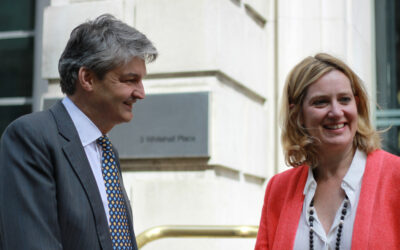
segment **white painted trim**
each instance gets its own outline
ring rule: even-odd
[[[9,97],[5,98],[0,98],[0,106],[14,106],[23,105],[32,104],[32,98],[26,97]]]
[[[35,10],[35,27],[34,50],[34,57],[33,74],[32,105],[32,111],[38,111],[40,110],[42,95],[48,91],[48,81],[42,78],[42,67],[43,45],[43,14],[46,7],[50,5],[50,0],[37,0]]]
[[[0,40],[5,39],[23,38],[34,37],[35,32],[33,31],[7,31],[3,32],[0,32]]]

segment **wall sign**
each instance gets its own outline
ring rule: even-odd
[[[134,116],[131,122],[127,123],[123,123],[113,128],[109,135],[113,143],[118,150],[120,158],[129,158],[133,159],[148,158],[168,158],[191,157],[209,157],[208,144],[209,102],[209,92],[196,92],[191,93],[154,94],[146,96],[145,100],[139,100],[134,104],[133,111]],[[44,110],[60,99],[57,98],[46,98],[43,103]]]

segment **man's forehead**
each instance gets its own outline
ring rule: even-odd
[[[123,76],[130,77],[137,76],[141,77],[145,76],[147,72],[145,62],[143,59],[137,58],[133,58],[133,59],[126,63],[122,65],[116,67],[113,71],[118,74]]]

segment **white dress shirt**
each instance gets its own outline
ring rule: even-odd
[[[340,245],[340,249],[351,249],[351,244],[353,228],[358,203],[360,194],[362,179],[364,173],[367,157],[365,153],[359,150],[357,150],[353,158],[352,162],[348,171],[343,179],[341,186],[348,198],[350,203],[347,209],[344,221]],[[300,250],[309,249],[309,236],[310,228],[308,218],[309,216],[307,212],[315,193],[317,187],[317,183],[314,178],[310,167],[307,180],[304,190],[305,200],[304,198],[303,208],[298,227],[295,239],[294,250]],[[319,250],[332,250],[336,248],[337,229],[340,221],[341,211],[343,207],[343,201],[337,212],[331,227],[327,235],[318,217],[317,212],[314,217],[315,218],[313,226],[314,232],[314,249]]]
[[[79,136],[81,142],[84,149],[99,190],[101,197],[104,209],[107,216],[107,220],[109,224],[109,210],[107,197],[105,187],[104,180],[102,175],[101,164],[101,155],[102,151],[101,146],[97,144],[96,140],[103,135],[97,127],[68,97],[65,97],[62,102],[70,116],[74,124]]]

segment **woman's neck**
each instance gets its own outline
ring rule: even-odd
[[[314,171],[314,178],[318,181],[334,177],[337,178],[343,179],[348,170],[350,166],[355,152],[355,148],[351,145],[351,147],[341,151],[337,151],[321,150],[319,158],[319,163],[317,167]]]

